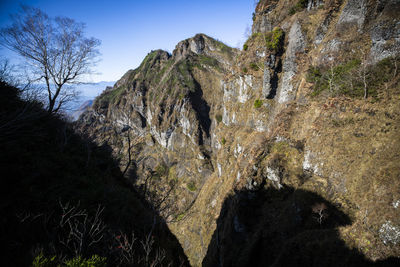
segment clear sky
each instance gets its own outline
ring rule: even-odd
[[[102,0],[25,0],[20,1],[10,0],[0,0],[0,28],[9,24],[9,15],[18,12],[20,3],[39,8],[50,16],[64,16],[72,18],[79,22],[86,22],[86,36],[100,39],[102,43],[100,47],[101,59],[96,69],[101,74],[92,77],[92,82],[103,81],[117,81],[127,70],[136,68],[150,50],[162,49],[172,52],[176,44],[180,41],[193,36],[197,33],[204,33],[221,41],[231,46],[236,47],[245,40],[244,35],[247,27],[251,27],[251,17],[255,7],[254,0],[140,0],[116,0],[112,1]],[[0,55],[11,57],[10,53],[1,47]]]

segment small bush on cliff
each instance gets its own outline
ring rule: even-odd
[[[275,51],[276,52],[280,51],[283,47],[284,36],[284,32],[281,28],[277,27],[276,27],[272,30],[274,31],[269,32],[265,35],[265,39],[267,48],[271,51]]]
[[[219,123],[222,121],[222,115],[221,114],[217,114],[216,116],[215,114],[215,118],[218,124]]]
[[[226,144],[226,140],[223,136],[221,139],[221,144],[224,145]]]
[[[256,71],[260,69],[259,68],[257,64],[253,62],[251,62],[249,66],[250,66],[251,69]]]
[[[256,41],[258,38],[262,36],[262,34],[260,33],[253,33],[246,41],[243,46],[243,50],[246,51],[247,51],[249,47],[249,43],[252,42]]]
[[[300,11],[307,7],[308,0],[300,0],[295,4],[296,5],[292,7],[289,12],[290,15],[294,15],[295,13]]]
[[[352,97],[377,97],[379,91],[387,91],[391,84],[395,83],[398,77],[398,72],[396,66],[400,64],[400,58],[387,58],[382,60],[376,64],[372,65],[368,65],[366,61],[356,58],[340,64],[318,67],[309,67],[306,78],[307,82],[313,83],[313,89],[312,96],[318,96],[321,92],[326,91],[331,95],[344,95]]]
[[[256,101],[255,99],[254,106],[256,108],[260,108],[262,106],[263,102],[262,100],[258,99]]]
[[[192,192],[196,191],[197,189],[196,185],[194,181],[190,181],[187,185],[188,190]]]

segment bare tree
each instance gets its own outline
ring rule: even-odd
[[[61,244],[62,244],[77,256],[81,256],[84,252],[93,247],[103,239],[106,226],[101,217],[104,210],[104,208],[99,205],[94,216],[89,216],[88,212],[84,209],[80,209],[79,205],[74,206],[69,203],[62,204],[60,200],[60,205],[63,213],[59,224],[61,228],[67,232],[66,238],[59,239]]]
[[[363,94],[363,96],[365,100],[368,96],[368,87],[367,80],[369,75],[368,70],[369,65],[367,60],[367,56],[365,52],[363,51],[361,51],[362,55],[362,58],[360,67],[357,71],[357,74],[363,85],[364,96]]]
[[[321,225],[324,220],[328,217],[327,208],[326,204],[324,203],[317,203],[312,206],[312,212],[316,215],[316,219],[320,225]]]
[[[51,18],[40,10],[32,7],[22,6],[22,13],[11,17],[13,24],[0,30],[0,44],[16,53],[25,59],[29,66],[31,73],[35,78],[35,82],[44,82],[46,86],[49,112],[57,112],[66,103],[72,100],[76,96],[76,92],[72,89],[63,85],[81,83],[86,75],[92,73],[92,68],[96,63],[99,53],[97,48],[100,44],[100,40],[93,38],[85,38],[84,33],[85,25],[82,23],[78,23],[69,18],[63,17]]]
[[[4,58],[0,58],[0,81],[11,85],[12,78],[12,74],[11,73],[13,72],[14,66],[11,65],[8,59]]]

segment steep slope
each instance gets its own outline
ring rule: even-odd
[[[122,167],[129,166],[127,153],[130,148],[134,161],[128,175],[133,182],[137,178],[136,184],[152,191],[158,191],[156,196],[160,201],[165,198],[161,192],[179,191],[179,193],[169,194],[168,203],[162,202],[163,209],[169,209],[164,214],[172,221],[190,207],[203,184],[214,170],[210,159],[217,141],[211,133],[216,126],[214,118],[218,115],[215,110],[221,110],[222,91],[214,89],[220,87],[221,81],[232,67],[233,59],[238,52],[215,40],[204,35],[196,35],[196,37],[180,42],[172,55],[160,50],[151,52],[138,69],[128,71],[114,87],[108,89],[96,100],[92,109],[81,117],[81,125],[100,142],[107,141],[115,150],[116,155],[120,156]],[[174,195],[181,198],[177,205],[168,205]]]
[[[71,126],[59,116],[47,112],[40,103],[22,100],[18,97],[19,90],[0,81],[0,143],[1,203],[0,240],[3,245],[1,253],[3,266],[66,266],[66,261],[73,261],[74,265],[85,266],[84,259],[93,259],[91,266],[149,266],[149,261],[175,265],[188,265],[181,247],[166,225],[148,203],[141,198],[130,185],[126,183],[107,146],[99,147],[81,136],[76,135]]]
[[[178,44],[172,55],[162,51],[151,52],[138,69],[129,71],[110,89],[97,98],[93,107],[81,117],[77,127],[100,143],[107,143],[112,147],[126,176],[157,209],[167,222],[194,266],[237,265],[271,264],[284,265],[285,253],[292,253],[299,244],[306,244],[306,249],[318,244],[318,235],[322,234],[329,257],[311,249],[304,256],[315,259],[315,264],[330,265],[328,261],[341,259],[351,265],[400,256],[399,174],[400,142],[398,138],[400,122],[399,88],[399,3],[393,0],[379,1],[300,1],[283,0],[279,1],[259,1],[254,14],[253,32],[240,52],[204,35],[197,35]],[[271,249],[267,244],[269,239],[276,240],[277,248]],[[260,253],[266,253],[266,257],[253,258]],[[240,254],[242,261],[231,261]],[[312,209],[323,204],[323,210]],[[279,248],[287,249],[279,255]],[[307,233],[314,238],[307,239]]]

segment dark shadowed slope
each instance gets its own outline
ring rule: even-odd
[[[99,147],[73,132],[70,125],[57,116],[48,114],[38,103],[22,101],[18,96],[18,90],[1,82],[0,113],[0,146],[1,200],[0,241],[3,245],[2,260],[4,266],[30,266],[34,258],[40,262],[48,258],[54,265],[79,256],[87,258],[97,255],[110,266],[123,265],[146,266],[156,261],[166,265],[187,264],[187,260],[177,240],[169,231],[163,220],[156,214],[150,205],[138,197],[133,188],[125,184],[116,162],[110,155],[110,150],[108,146]],[[136,240],[132,244],[132,232]]]

